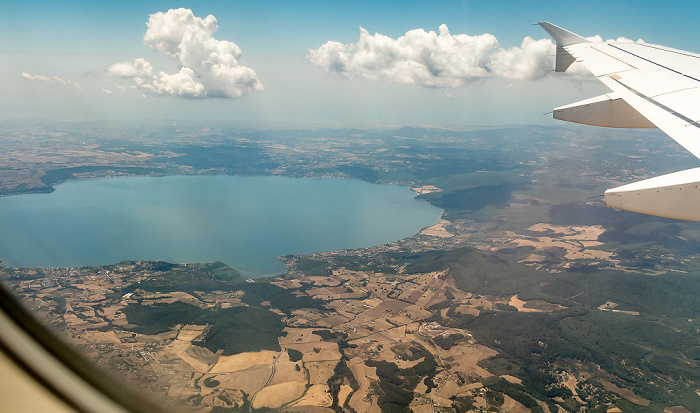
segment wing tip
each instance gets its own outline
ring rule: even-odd
[[[537,22],[555,41],[558,45],[563,46],[567,46],[575,44],[586,43],[590,43],[590,41],[574,33],[553,24],[545,21]]]

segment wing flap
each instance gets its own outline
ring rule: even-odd
[[[572,104],[554,109],[553,116],[555,119],[584,124],[599,126],[621,128],[655,128],[656,126],[643,116],[618,95],[612,93],[588,99]]]

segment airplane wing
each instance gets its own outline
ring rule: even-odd
[[[657,45],[642,43],[614,43],[593,42],[550,23],[540,22],[540,26],[557,42],[555,71],[563,72],[574,62],[580,62],[612,91],[604,95],[554,109],[552,116],[556,119],[598,126],[625,128],[659,128],[694,155],[700,159],[700,55]],[[605,205],[621,209],[672,218],[700,221],[700,167],[665,175],[607,190],[605,194]]]

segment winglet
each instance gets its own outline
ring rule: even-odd
[[[590,41],[578,35],[561,28],[548,22],[539,22],[538,24],[556,41],[556,49],[555,72],[565,72],[572,63],[574,63],[575,59],[565,48],[567,46],[583,43],[590,43]]]
[[[589,43],[590,41],[576,34],[559,27],[548,22],[539,22],[538,24],[552,37],[559,46],[567,46],[575,44],[584,43]]]

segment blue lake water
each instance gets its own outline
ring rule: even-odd
[[[297,179],[273,176],[247,177],[215,176],[170,176],[166,177],[124,177],[68,181],[57,186],[55,192],[48,194],[27,194],[0,198],[0,258],[7,267],[63,267],[104,265],[126,260],[163,260],[176,263],[222,261],[250,277],[283,273],[286,269],[277,256],[366,247],[384,244],[409,236],[439,221],[442,210],[414,197],[415,193],[405,187],[376,185],[357,180],[335,179]]]

